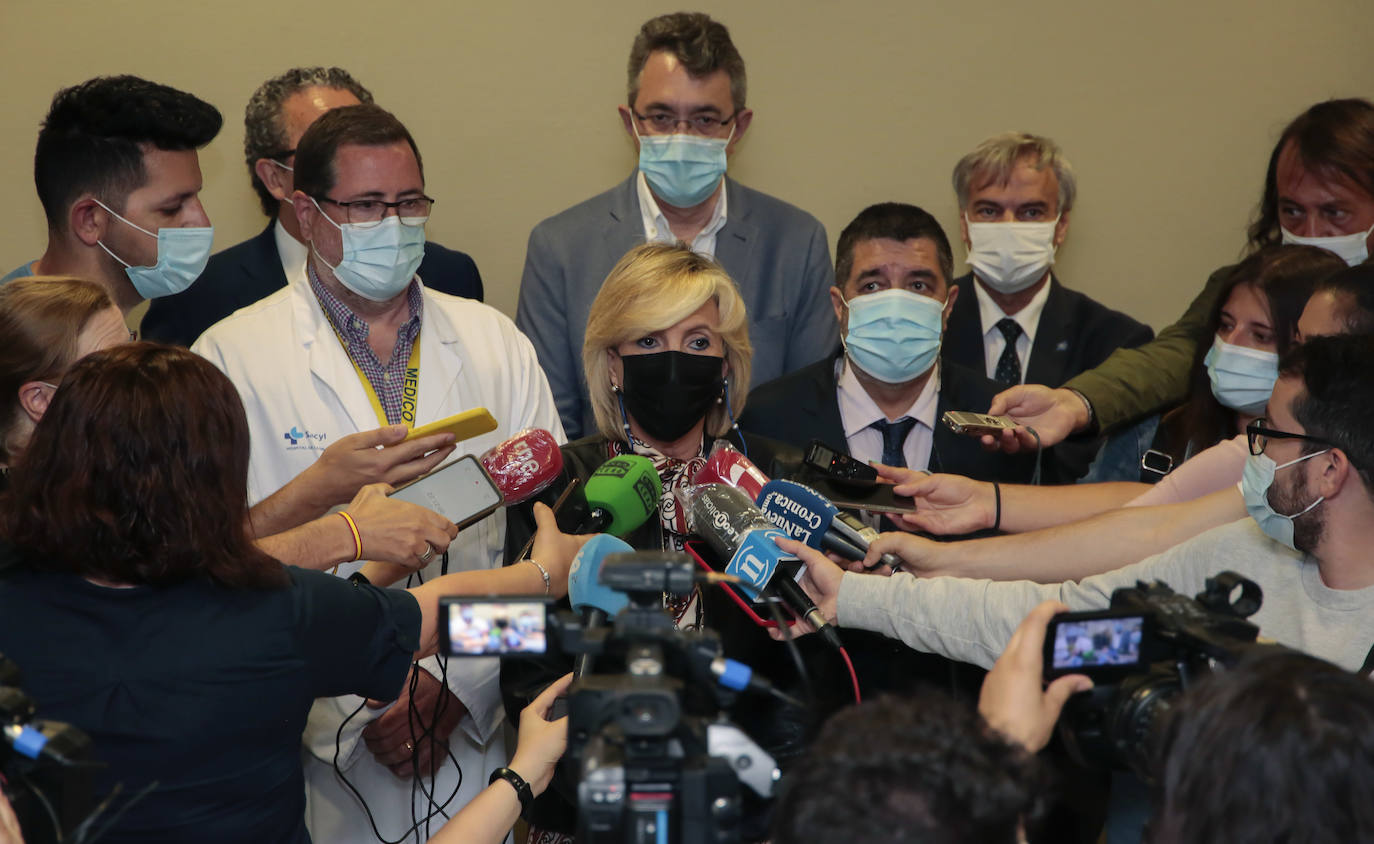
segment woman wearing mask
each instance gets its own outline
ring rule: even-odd
[[[0,502],[0,651],[20,665],[25,691],[42,703],[44,717],[71,723],[91,736],[94,755],[108,766],[95,774],[95,793],[103,796],[120,786],[110,808],[114,826],[101,841],[306,842],[300,737],[314,698],[352,693],[387,701],[396,697],[413,660],[436,651],[438,598],[444,594],[562,594],[579,540],[551,532],[540,533],[533,557],[541,563],[440,577],[409,592],[382,590],[280,563],[254,544],[247,527],[248,428],[234,385],[207,361],[182,349],[133,343],[91,354],[68,369],[21,456],[11,467],[9,488]],[[551,513],[537,508],[535,519],[552,527]]]
[[[591,307],[582,358],[599,433],[565,445],[563,475],[540,497],[552,502],[573,480],[584,481],[609,458],[634,453],[652,461],[663,486],[657,513],[623,538],[636,549],[681,551],[690,537],[686,514],[673,493],[691,484],[717,438],[729,441],[770,477],[791,475],[801,456],[785,445],[737,431],[732,421],[745,404],[750,376],[751,349],[744,303],[730,277],[713,261],[678,245],[648,244],[631,249],[612,270]],[[766,671],[787,661],[773,656],[765,666],[756,654],[773,652],[774,643],[717,588],[701,589],[683,599],[665,595],[665,606],[682,629],[710,628],[721,634],[728,655]],[[512,718],[553,678],[567,670],[567,661],[503,663],[502,682],[508,717]],[[556,793],[535,804],[530,842],[571,841],[575,816],[570,800]],[[507,565],[513,564],[532,528],[528,507],[513,509],[508,516]],[[777,745],[795,741],[801,725],[771,709],[757,713],[759,721],[772,720]],[[558,515],[564,530],[573,530],[589,510],[579,484]],[[747,714],[735,709],[736,721],[748,721]],[[793,677],[773,676],[774,682],[788,683]]]
[[[1187,402],[1163,417],[1153,448],[1167,456],[1174,467],[1216,444],[1230,440],[1241,463],[1245,455],[1244,426],[1263,413],[1277,375],[1279,358],[1293,343],[1297,321],[1317,281],[1346,268],[1346,264],[1330,251],[1311,246],[1279,245],[1265,247],[1241,262],[1230,275],[1208,319],[1207,327],[1212,345],[1199,348],[1193,367],[1192,384]],[[1160,476],[1147,471],[1144,480],[1153,481]]]

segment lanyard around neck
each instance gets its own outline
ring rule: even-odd
[[[412,429],[415,425],[418,404],[418,378],[420,363],[420,338],[418,332],[413,341],[404,377],[400,413],[400,421]],[[350,362],[353,366],[381,426],[392,425],[376,390],[352,354],[348,343],[331,320],[326,315],[326,320],[329,324]]]

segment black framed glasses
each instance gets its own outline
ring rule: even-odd
[[[373,199],[366,199],[350,201],[339,201],[326,197],[317,197],[318,201],[326,202],[344,209],[347,222],[366,228],[380,224],[390,210],[395,209],[402,224],[410,226],[421,226],[427,221],[436,200],[423,195],[403,199],[395,202]]]
[[[727,117],[722,118],[712,114],[701,114],[686,118],[679,118],[675,113],[658,111],[645,115],[633,112],[635,118],[658,134],[670,134],[680,125],[685,125],[691,133],[703,135],[716,135],[722,127],[734,120],[738,112],[733,113]]]
[[[1261,416],[1247,425],[1246,432],[1249,450],[1250,454],[1258,456],[1263,453],[1270,439],[1299,439],[1317,443],[1330,447],[1338,447],[1333,443],[1324,439],[1303,434],[1280,431],[1269,427],[1270,420]]]

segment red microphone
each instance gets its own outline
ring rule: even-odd
[[[563,466],[562,453],[552,434],[544,429],[530,428],[521,431],[482,454],[478,459],[501,493],[507,507],[529,499],[549,486],[561,473]]]
[[[693,479],[694,484],[720,483],[740,489],[753,501],[757,500],[764,486],[770,481],[769,477],[765,474],[742,453],[728,444],[719,443],[714,448],[706,463]]]

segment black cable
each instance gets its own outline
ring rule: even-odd
[[[785,644],[796,668],[804,690],[807,703],[811,708],[815,708],[816,698],[814,687],[790,628],[775,601],[767,601],[766,603],[774,620],[782,632]]]
[[[51,822],[54,831],[55,841],[60,842],[65,841],[60,822],[50,802],[46,796],[28,777],[21,773],[17,776],[34,795],[42,806]]]
[[[1034,437],[1036,444],[1035,461],[1033,473],[1031,480],[1031,485],[1041,485],[1041,465],[1042,447],[1041,438],[1034,428],[1026,426],[1026,430]]]
[[[111,815],[98,831],[94,832],[89,840],[93,844],[108,832],[123,814],[134,805],[150,794],[160,785],[160,781],[153,781],[132,797],[120,808]],[[119,784],[110,795],[111,799],[119,790]],[[78,839],[78,844],[83,840]]]

